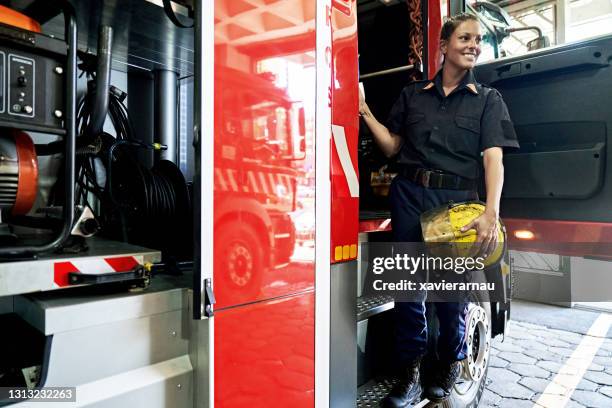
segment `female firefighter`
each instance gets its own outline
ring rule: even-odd
[[[476,186],[482,153],[486,191],[486,211],[462,230],[476,228],[483,254],[493,249],[497,239],[496,228],[499,212],[503,178],[502,147],[519,147],[505,102],[496,90],[476,82],[472,70],[480,53],[481,31],[480,24],[475,16],[463,13],[450,18],[442,27],[440,37],[440,50],[444,58],[442,68],[432,80],[414,82],[405,87],[390,113],[386,126],[376,120],[360,93],[360,114],[383,152],[389,157],[397,155],[401,171],[391,184],[390,195],[393,234],[396,241],[418,242],[422,240],[419,218],[422,213],[451,201],[457,202],[477,199]],[[419,365],[427,346],[427,332],[424,301],[396,303],[396,348],[404,377],[383,402],[385,407],[406,407],[420,393]],[[447,400],[461,371],[460,361],[466,358],[465,329],[466,303],[436,303],[436,313],[440,323],[438,346],[439,367],[425,390],[425,397],[437,402]]]

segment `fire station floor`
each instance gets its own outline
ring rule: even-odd
[[[478,408],[491,407],[509,408],[536,407],[555,408],[559,407],[578,408],[586,407],[607,408],[612,407],[612,314],[608,311],[588,310],[547,305],[517,300],[513,300],[511,320],[505,339],[498,337],[493,342],[486,389]]]

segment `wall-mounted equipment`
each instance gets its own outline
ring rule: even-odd
[[[0,221],[5,214],[18,215],[25,215],[32,207],[36,198],[38,182],[38,164],[34,144],[26,133],[15,130],[6,130],[0,133]],[[10,232],[6,224],[0,224],[0,241],[11,240],[15,238]]]

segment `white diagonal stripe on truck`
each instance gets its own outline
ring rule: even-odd
[[[332,133],[334,142],[340,161],[344,173],[347,181],[351,197],[359,197],[359,182],[358,177],[352,163],[346,140],[346,137],[344,127],[332,124]]]

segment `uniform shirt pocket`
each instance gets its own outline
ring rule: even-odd
[[[421,113],[411,113],[406,116],[405,123],[405,127],[407,131],[407,139],[411,141],[415,147],[422,145],[427,141],[427,137],[429,132],[429,128],[425,119],[425,114]]]
[[[457,115],[454,120],[455,126],[455,132],[450,132],[447,136],[447,146],[452,152],[477,157],[479,153],[479,144],[481,131],[479,118],[466,116]]]
[[[480,122],[478,118],[466,116],[459,116],[459,115],[455,117],[455,123],[459,128],[468,130],[480,136]]]
[[[406,118],[406,124],[408,125],[416,123],[424,119],[424,114],[422,113],[411,113],[413,114],[408,114]]]

